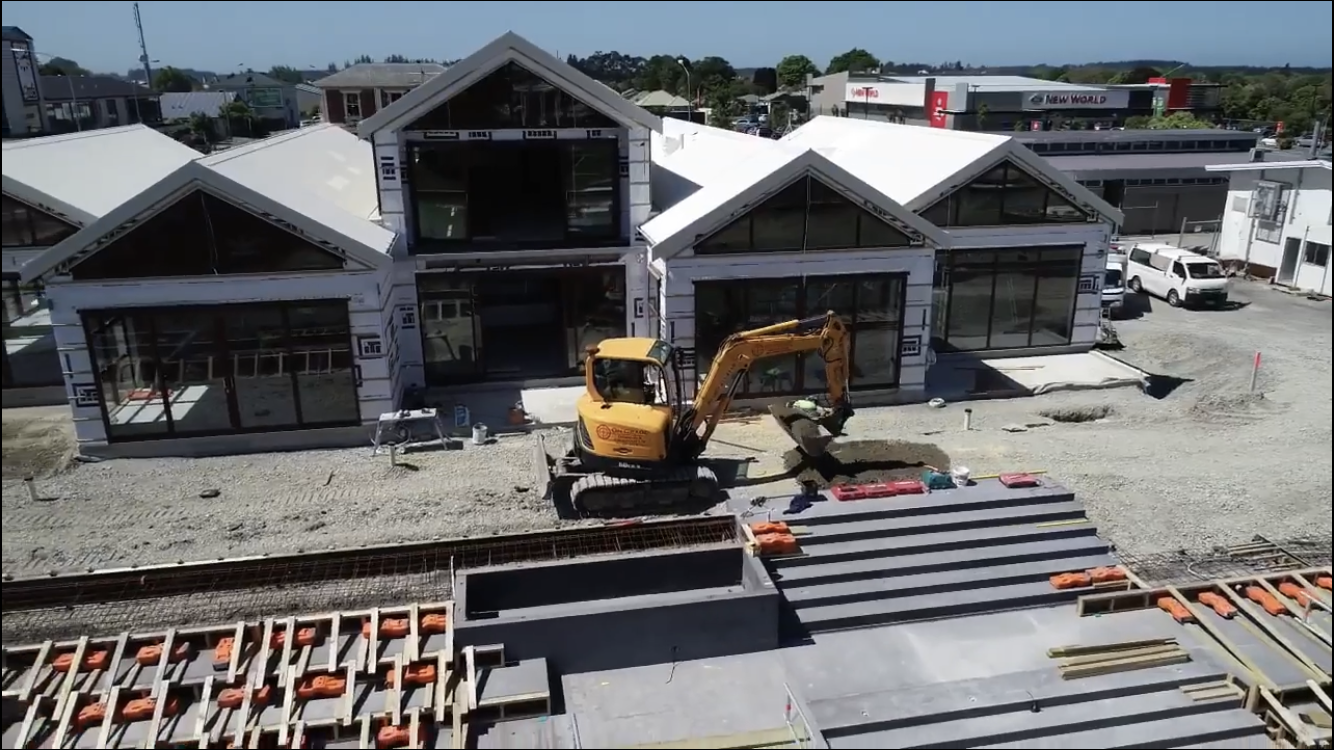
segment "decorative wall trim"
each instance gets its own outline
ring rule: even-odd
[[[377,359],[385,356],[385,352],[382,337],[378,335],[359,335],[357,338],[357,348],[360,359]]]
[[[415,329],[417,326],[417,311],[415,306],[408,305],[398,307],[398,313],[399,327],[402,329]]]
[[[88,383],[77,383],[72,385],[74,397],[75,406],[80,407],[97,407],[100,402],[100,392],[96,384]]]
[[[916,357],[921,354],[922,337],[918,335],[903,336],[900,343],[900,358]]]
[[[675,354],[677,358],[678,365],[683,369],[690,368],[692,369],[696,367],[696,350],[692,347],[679,347],[675,349]]]
[[[1096,293],[1100,291],[1099,282],[1099,276],[1095,274],[1086,274],[1079,277],[1078,282],[1077,293],[1083,294],[1090,293]]]

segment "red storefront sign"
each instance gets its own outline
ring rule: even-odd
[[[930,127],[943,129],[948,127],[948,116],[946,111],[948,107],[948,91],[933,91],[928,102],[929,120]]]
[[[879,91],[873,87],[862,87],[851,90],[852,95],[854,99],[878,99],[879,95]]]

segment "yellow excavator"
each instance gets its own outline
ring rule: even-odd
[[[750,369],[764,359],[798,353],[818,352],[826,364],[827,404],[807,398],[770,407],[770,412],[803,454],[817,459],[854,413],[848,395],[849,367],[849,330],[840,318],[831,312],[819,317],[790,321],[734,334],[723,341],[693,399],[687,398],[683,371],[673,345],[653,338],[612,338],[588,349],[585,360],[586,392],[579,397],[572,450],[552,460],[540,438],[536,445],[535,468],[548,500],[565,491],[575,511],[583,515],[619,514],[667,510],[714,500],[721,492],[716,473],[698,461]]]

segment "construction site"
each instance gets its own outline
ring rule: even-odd
[[[459,450],[375,458],[368,450],[86,464],[5,485],[3,611],[5,748],[627,748],[1055,748],[1322,748],[1331,744],[1331,589],[1327,458],[1296,464],[1286,500],[1238,477],[1328,444],[1328,389],[1298,404],[1313,375],[1299,352],[1276,352],[1259,396],[1245,388],[1245,372],[1219,374],[1232,351],[1209,338],[1220,326],[1183,331],[1177,318],[1172,331],[1126,328],[1130,348],[1172,353],[1140,366],[1184,381],[1169,398],[1130,389],[938,408],[863,409],[848,421],[837,405],[813,413],[831,436],[817,438],[791,417],[722,419],[700,461],[657,473],[599,473],[597,457],[629,444],[610,398],[591,406],[592,436],[548,429]],[[646,511],[645,476],[681,491],[687,506]],[[1275,440],[1276,414],[1306,439]],[[1191,465],[1212,437],[1230,446]],[[1171,361],[1189,338],[1200,362]],[[722,493],[702,507],[701,478]],[[616,495],[594,513],[588,497]],[[1253,334],[1273,338],[1266,321]]]

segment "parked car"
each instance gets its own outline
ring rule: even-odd
[[[1137,244],[1129,251],[1126,274],[1129,278],[1129,287],[1133,292],[1148,294],[1164,299],[1173,307],[1206,305],[1221,306],[1228,301],[1229,281],[1223,268],[1216,260],[1181,248],[1163,244]]]

